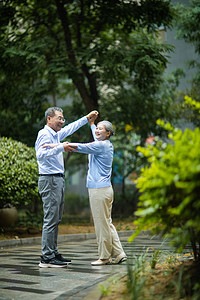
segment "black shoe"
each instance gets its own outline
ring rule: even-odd
[[[56,259],[62,262],[64,262],[70,264],[71,264],[71,260],[65,258],[60,254],[56,254],[55,257]]]
[[[58,267],[67,267],[68,263],[64,262],[61,261],[55,258],[49,259],[44,259],[42,256],[41,258],[41,262],[39,263],[39,267],[44,268],[51,267],[49,268]]]

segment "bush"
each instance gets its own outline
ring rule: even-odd
[[[130,216],[130,215],[133,216],[135,211],[136,211],[138,200],[139,195],[138,190],[135,186],[131,185],[130,186],[126,185],[126,192],[125,194],[120,192],[120,193],[114,190],[114,200],[112,210],[112,214],[114,218],[126,218]]]
[[[88,196],[81,196],[77,194],[73,193],[67,193],[65,196],[65,203],[64,212],[68,215],[80,215],[80,216],[85,214],[89,216],[90,212],[90,209]]]
[[[190,242],[193,248],[195,260],[200,260],[200,232],[200,140],[200,129],[196,128],[194,131],[187,129],[183,132],[179,129],[174,129],[169,123],[165,124],[161,120],[157,123],[170,132],[169,137],[171,143],[166,143],[159,140],[156,145],[152,145],[147,148],[138,147],[138,151],[147,157],[150,165],[145,167],[142,171],[137,183],[138,188],[141,193],[138,206],[140,207],[136,213],[139,218],[134,223],[140,226],[137,231],[132,237],[132,239],[143,229],[151,228],[155,232],[161,231],[163,235],[171,238],[172,242],[176,249],[182,251],[186,244]]]
[[[11,139],[11,138],[2,137],[0,140],[0,203],[0,207],[4,207],[8,204],[18,207],[22,208],[35,203],[40,199],[37,186],[38,180],[38,169],[37,162],[34,149],[29,147],[22,143]]]

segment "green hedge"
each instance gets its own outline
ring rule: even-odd
[[[139,218],[134,222],[139,226],[137,232],[132,236],[132,240],[141,230],[150,228],[155,232],[161,231],[163,236],[170,237],[176,249],[182,251],[185,246],[190,242],[193,248],[195,260],[200,260],[200,129],[196,128],[194,131],[187,129],[183,132],[179,129],[174,129],[169,123],[165,124],[162,120],[157,123],[169,131],[169,143],[159,141],[154,145],[148,146],[148,148],[138,147],[138,151],[148,158],[149,164],[142,171],[137,183],[141,195],[139,199],[139,208],[136,214]]]
[[[38,184],[38,169],[37,162],[34,149],[29,147],[22,143],[11,139],[12,138],[1,137],[0,140],[0,207],[4,207],[5,205],[10,204],[20,208],[26,207],[36,201],[40,201],[37,184]]]

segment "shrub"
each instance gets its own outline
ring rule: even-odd
[[[112,213],[113,217],[118,218],[129,217],[130,215],[133,216],[135,211],[136,211],[138,199],[139,195],[138,196],[138,191],[135,186],[128,186],[127,184],[126,189],[126,194],[121,193],[117,192],[114,188],[114,200],[112,209]]]
[[[34,149],[29,147],[22,143],[11,139],[12,138],[1,137],[0,140],[0,207],[4,207],[5,205],[10,204],[20,208],[25,207],[39,200],[38,187],[37,189],[38,175],[38,169],[37,162]]]
[[[69,215],[84,215],[84,213],[88,214],[88,216],[90,212],[89,201],[88,196],[84,196],[84,195],[81,196],[77,194],[73,193],[66,193],[65,198],[65,205],[64,212]]]
[[[146,148],[138,147],[138,151],[148,158],[149,165],[143,169],[137,183],[141,195],[139,199],[139,208],[136,214],[139,218],[134,222],[139,226],[137,232],[130,238],[132,239],[143,229],[151,228],[155,232],[161,231],[163,235],[171,238],[172,242],[176,249],[182,251],[185,246],[190,242],[193,248],[195,261],[200,260],[200,225],[200,133],[200,129],[196,128],[194,131],[187,129],[183,132],[179,129],[174,129],[169,123],[165,124],[160,119],[157,123],[170,132],[168,136],[172,143],[166,143],[159,140],[155,145],[151,145]]]

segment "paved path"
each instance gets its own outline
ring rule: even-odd
[[[53,300],[51,299],[62,300],[77,300],[83,299],[92,300],[99,299],[100,293],[100,288],[97,289],[98,284],[104,284],[105,281],[112,276],[122,276],[126,274],[127,267],[126,262],[119,265],[109,265],[96,267],[92,267],[90,262],[97,259],[97,249],[96,240],[88,235],[88,239],[84,240],[66,241],[59,244],[59,250],[64,256],[72,259],[72,264],[65,268],[39,268],[38,264],[40,260],[40,244],[25,245],[16,247],[5,247],[0,249],[0,300],[16,299]],[[131,258],[145,252],[148,247],[152,247],[156,249],[160,248],[171,251],[167,243],[163,243],[159,237],[152,238],[147,234],[142,233],[131,243],[126,242],[131,233],[129,232],[123,233],[119,233],[121,241],[130,263],[135,263]],[[152,255],[153,249],[149,248],[148,255]]]

